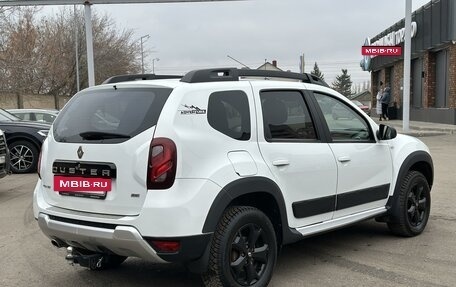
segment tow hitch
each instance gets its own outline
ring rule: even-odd
[[[92,254],[86,255],[74,249],[74,248],[70,246],[68,247],[67,248],[67,254],[65,258],[65,259],[69,261],[71,265],[78,264],[83,267],[89,268],[89,269],[93,270],[97,270],[102,269],[105,257],[101,254]]]

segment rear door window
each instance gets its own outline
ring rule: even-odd
[[[212,128],[234,139],[246,141],[245,140],[250,140],[251,128],[249,106],[247,95],[242,91],[224,91],[220,92],[215,92],[210,95],[208,106],[208,113],[207,115],[208,121]]]
[[[66,106],[54,124],[54,137],[56,141],[60,142],[83,143],[81,142],[100,143],[114,143],[126,141],[130,138],[135,136],[149,128],[156,125],[162,109],[172,89],[168,88],[163,88],[156,87],[152,88],[145,88],[105,89],[78,93]]]
[[[260,94],[263,116],[264,132],[265,139],[269,142],[278,141],[284,142],[288,141],[292,142],[297,141],[317,140],[317,134],[314,125],[302,93],[299,91],[262,91]]]

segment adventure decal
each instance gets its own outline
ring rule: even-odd
[[[182,116],[183,115],[201,114],[206,114],[206,109],[200,109],[200,108],[193,105],[189,106],[190,105],[181,105],[187,109],[183,110],[179,110]]]

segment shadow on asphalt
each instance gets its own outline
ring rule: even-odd
[[[357,247],[362,248],[368,246],[370,241],[377,241],[383,237],[390,240],[394,237],[389,232],[385,224],[376,223],[372,220],[348,227],[308,238],[298,242],[283,247],[279,255],[276,269],[283,271],[290,267],[303,269],[314,264],[317,256],[321,262],[326,260],[322,259],[330,252],[326,249],[335,248],[342,253],[357,251]],[[121,267],[114,269],[102,271],[92,271],[74,265],[74,270],[81,281],[92,286],[202,286],[202,282],[199,276],[188,271],[182,265],[170,264],[165,265],[150,263],[139,259],[129,258]]]

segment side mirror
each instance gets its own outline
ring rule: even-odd
[[[377,132],[377,138],[380,140],[389,140],[394,139],[397,135],[397,130],[392,127],[381,124],[380,123],[379,129]]]

